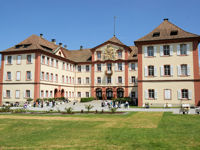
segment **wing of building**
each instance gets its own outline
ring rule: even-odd
[[[71,100],[79,100],[83,97],[94,97],[99,100],[126,97],[130,97],[138,101],[138,105],[141,106],[146,103],[157,106],[160,106],[170,102],[174,106],[183,103],[188,103],[192,105],[199,105],[200,97],[198,90],[200,87],[200,79],[198,57],[198,44],[200,40],[200,36],[185,31],[171,23],[166,18],[160,25],[147,35],[135,41],[135,46],[128,46],[124,44],[115,36],[101,44],[91,48],[85,49],[81,47],[79,50],[68,50],[62,43],[56,44],[55,38],[50,41],[46,40],[43,36],[32,35],[20,43],[0,52],[2,55],[0,83],[0,104],[9,103],[23,103],[29,98],[35,99],[42,98],[49,98],[66,97]]]

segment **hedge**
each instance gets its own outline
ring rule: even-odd
[[[94,100],[94,97],[91,97],[87,98],[81,98],[81,102],[89,102]]]

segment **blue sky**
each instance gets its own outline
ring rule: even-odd
[[[58,43],[61,42],[67,45],[69,49],[79,49],[81,44],[85,48],[90,48],[100,44],[113,36],[113,16],[117,16],[116,23],[116,35],[125,45],[133,45],[133,41],[143,36],[148,33],[160,24],[163,20],[163,18],[168,18],[173,23],[187,31],[198,34],[200,35],[200,13],[199,8],[200,4],[200,0],[152,0],[154,1],[146,0],[0,0],[0,50],[6,49],[20,42],[31,35],[43,33],[45,38],[49,40],[55,38]]]

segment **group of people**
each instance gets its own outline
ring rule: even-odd
[[[110,101],[110,102],[106,100],[107,101],[102,101],[101,106],[102,107],[106,107],[107,105],[110,109],[110,107],[117,108],[121,108],[123,104],[125,108],[129,108],[129,104],[127,100],[124,104],[119,101]]]

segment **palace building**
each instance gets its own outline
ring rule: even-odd
[[[136,46],[128,46],[124,44],[115,36],[101,44],[89,49],[85,49],[81,46],[79,50],[68,50],[62,43],[56,44],[56,40],[49,41],[44,38],[42,34],[39,36],[33,35],[16,45],[0,52],[2,55],[1,63],[0,86],[0,105],[8,102],[13,103],[17,102],[24,103],[29,98],[35,99],[40,98],[66,97],[71,100],[78,100],[82,97],[94,97],[99,100],[106,99],[110,99],[120,97],[130,97],[138,100],[138,106],[148,103],[154,106],[162,106],[167,103],[173,106],[177,106],[183,103],[194,105],[199,105],[200,101],[200,77],[199,70],[198,47],[200,40],[200,36],[185,31],[168,21],[168,19],[165,19],[160,25],[148,34],[134,42]]]

